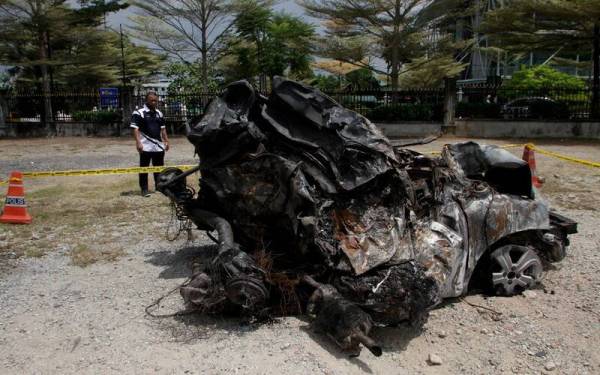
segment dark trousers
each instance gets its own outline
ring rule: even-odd
[[[153,166],[164,166],[164,158],[165,152],[148,152],[144,151],[140,153],[140,167],[145,167],[150,166],[151,161]],[[139,183],[141,190],[148,190],[148,173],[139,173]],[[154,173],[154,182],[156,187],[158,180],[159,173]]]

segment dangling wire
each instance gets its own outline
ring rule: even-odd
[[[171,213],[169,223],[166,229],[166,237],[168,241],[175,241],[184,231],[187,235],[187,241],[190,242],[193,240],[192,230],[193,224],[192,220],[189,218],[183,205],[184,204],[178,204],[173,198],[170,203],[171,209]],[[186,186],[186,189],[178,195],[179,200],[183,202],[189,201],[194,197],[196,192],[193,188]]]

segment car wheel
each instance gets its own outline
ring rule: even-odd
[[[491,254],[491,275],[493,287],[497,294],[511,296],[519,293],[536,285],[539,281],[543,272],[542,261],[532,248],[518,245],[506,245],[494,250]]]

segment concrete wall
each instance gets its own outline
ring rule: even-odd
[[[481,120],[455,120],[455,127],[443,128],[457,136],[483,138],[565,138],[600,139],[600,122],[557,122],[523,121]],[[130,136],[130,130],[122,124],[100,124],[72,122],[68,123],[57,123],[57,136],[118,136],[120,131],[121,135]],[[388,138],[418,138],[440,134],[442,130],[442,124],[428,123],[395,123],[391,124],[376,124]],[[13,123],[7,122],[3,124],[0,122],[0,138],[12,137],[24,138],[29,137],[46,137],[44,126],[40,123],[33,122]]]
[[[514,121],[492,120],[456,120],[454,132],[455,136],[483,138],[559,138],[600,139],[600,122],[571,122],[565,121],[561,122],[545,121]]]
[[[388,138],[419,137],[424,137],[441,133],[442,129],[442,124],[430,123],[411,123],[378,123],[376,124]]]
[[[118,136],[120,131],[122,135],[130,135],[129,128],[123,128],[122,123],[105,124],[69,122],[67,123],[56,123],[57,132],[57,136]],[[46,137],[46,132],[44,126],[38,122],[5,122],[0,128],[0,138],[17,138],[40,137]]]

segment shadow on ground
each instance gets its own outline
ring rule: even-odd
[[[377,327],[372,331],[371,336],[383,349],[384,353],[404,351],[408,346],[411,340],[421,334],[422,330],[407,324],[403,324],[396,327]],[[345,360],[356,366],[362,371],[366,373],[374,373],[370,367],[363,359],[373,355],[364,346],[359,357],[350,357],[348,353],[342,351],[336,343],[325,334],[315,331],[311,324],[310,318],[305,316],[296,317],[308,324],[299,328],[304,332],[330,354],[337,359],[341,360]]]
[[[190,246],[179,249],[175,251],[158,251],[147,254],[145,262],[164,268],[158,275],[159,278],[170,279],[186,278],[191,276],[191,265],[193,261],[199,261],[203,263],[216,255],[217,245],[203,245],[201,246]]]

